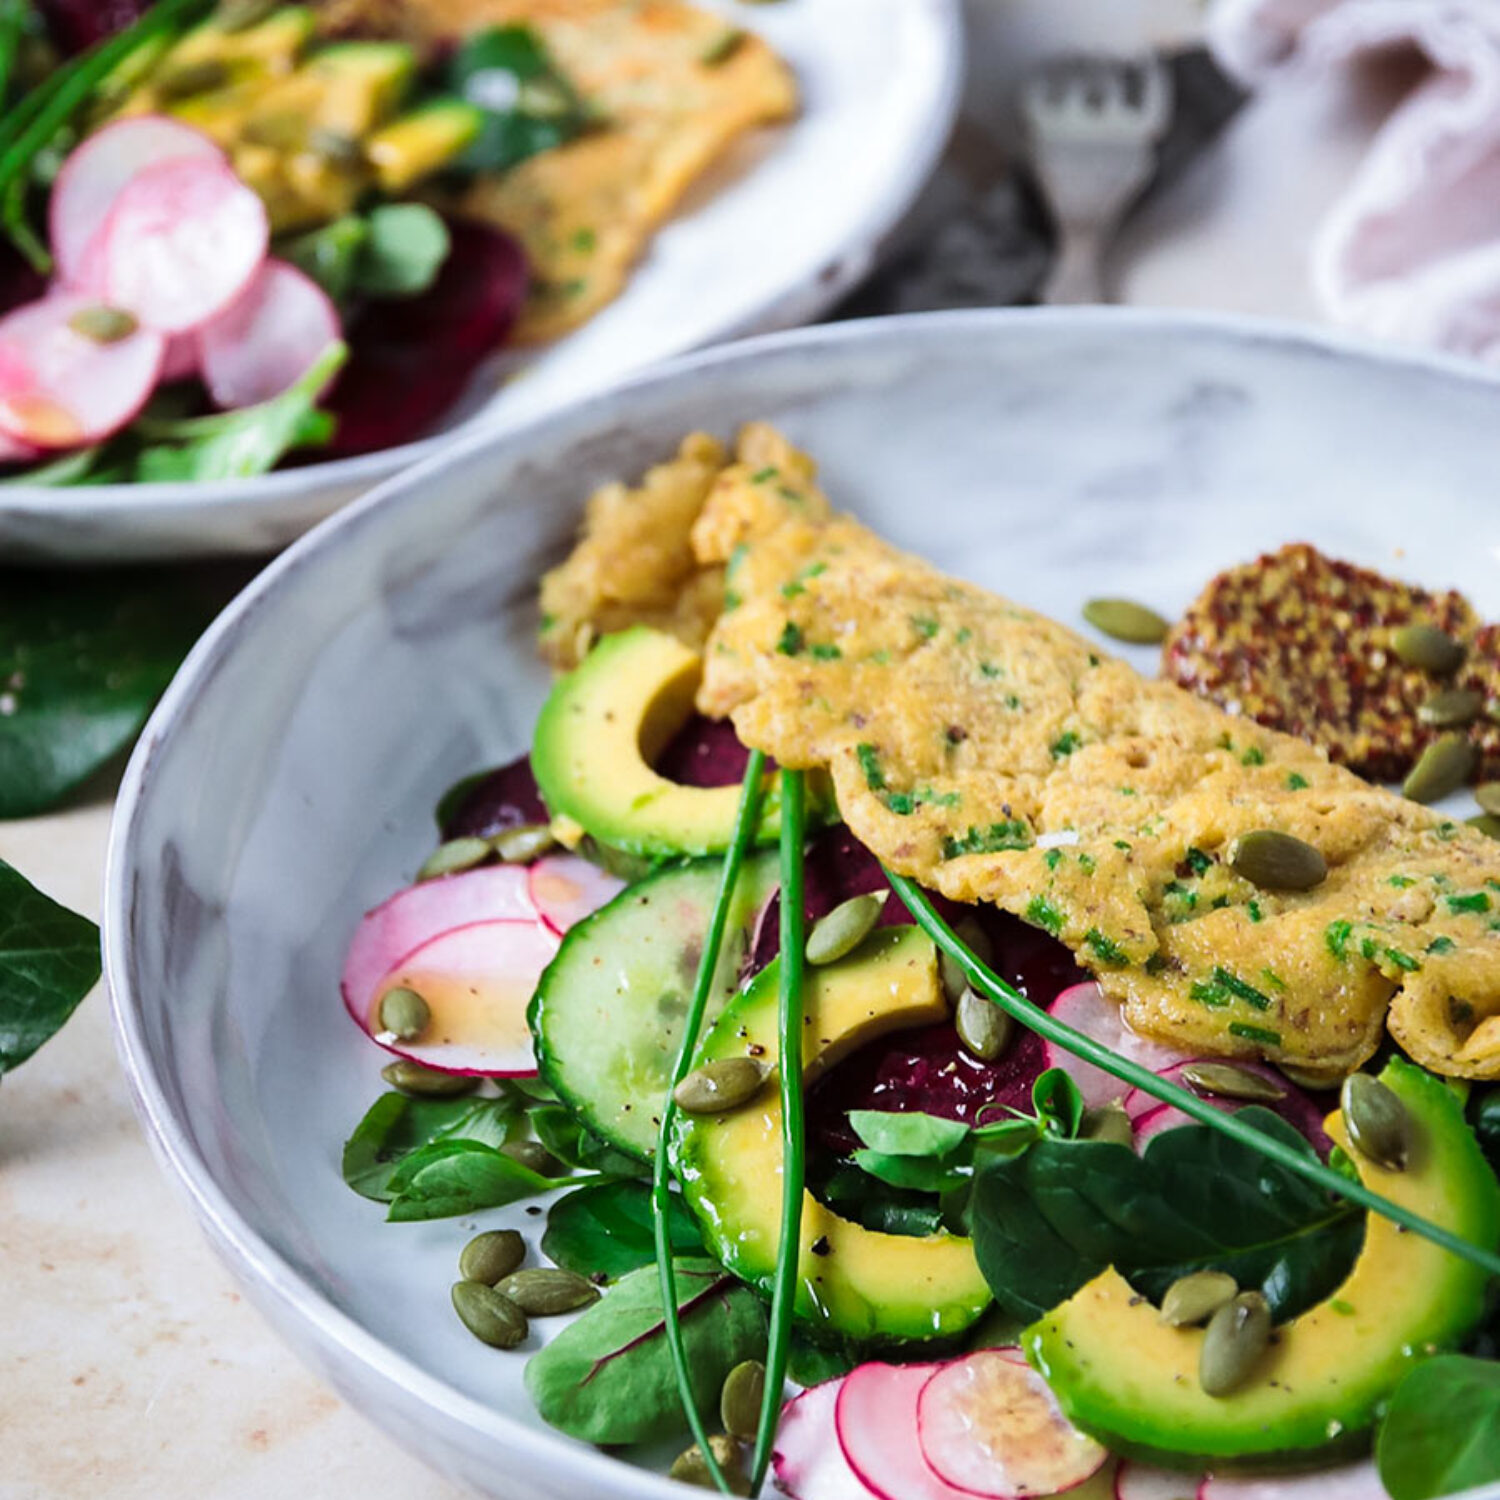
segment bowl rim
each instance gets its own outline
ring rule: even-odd
[[[374,489],[320,524],[275,559],[224,609],[189,654],[144,729],[122,778],[108,837],[103,898],[104,974],[115,1043],[143,1132],[226,1262],[315,1338],[474,1437],[496,1441],[548,1468],[556,1480],[627,1500],[670,1500],[679,1492],[666,1477],[578,1445],[561,1434],[536,1429],[457,1390],[381,1340],[303,1280],[291,1264],[259,1236],[221,1186],[173,1109],[145,1033],[143,1006],[133,987],[132,917],[144,808],[155,790],[154,775],[204,685],[224,666],[256,619],[290,581],[318,565],[324,553],[379,524],[386,509],[421,502],[428,487],[484,447],[542,439],[555,430],[586,427],[602,418],[618,423],[634,396],[677,385],[688,395],[704,373],[794,348],[815,356],[819,349],[921,338],[993,337],[1021,323],[1038,329],[1122,331],[1137,338],[1153,333],[1281,348],[1337,360],[1376,363],[1500,391],[1500,374],[1462,357],[1393,347],[1367,337],[1250,316],[1149,309],[1072,307],[960,309],[814,325],[716,346],[673,359],[616,385],[513,426],[481,431]],[[1467,1494],[1500,1500],[1500,1485]]]
[[[888,175],[849,230],[835,260],[765,297],[715,333],[666,357],[674,360],[703,347],[779,330],[815,318],[851,289],[877,261],[938,164],[958,116],[967,62],[967,37],[961,0],[920,0],[938,47],[927,118],[897,170]],[[315,492],[367,488],[432,457],[457,442],[527,424],[543,411],[513,418],[504,412],[498,385],[481,407],[452,427],[378,451],[280,468],[262,475],[218,481],[165,481],[87,486],[85,490],[92,511],[127,511],[139,507],[167,517],[201,506],[214,509],[265,500],[304,498]],[[25,484],[17,479],[0,488],[0,511],[20,516],[57,514],[57,487]],[[545,411],[574,405],[566,397]]]

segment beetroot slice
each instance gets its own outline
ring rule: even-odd
[[[38,9],[55,44],[68,56],[81,52],[139,20],[150,7],[152,0],[39,0]]]
[[[711,719],[696,713],[691,716],[658,756],[654,769],[666,779],[684,785],[707,788],[739,784],[743,779],[750,752],[739,740],[730,721]]]
[[[917,1402],[921,1390],[940,1367],[934,1364],[894,1365],[867,1362],[844,1377],[834,1411],[839,1444],[853,1474],[881,1500],[973,1500],[970,1493],[942,1481],[924,1458],[919,1441]]]
[[[483,774],[462,794],[442,825],[442,836],[446,840],[462,837],[489,837],[511,828],[550,822],[550,815],[543,802],[527,755]]]
[[[340,419],[333,443],[322,455],[346,456],[385,448],[421,437],[458,399],[481,362],[503,344],[523,306],[528,281],[525,255],[517,241],[497,229],[465,220],[450,220],[451,248],[433,286],[419,297],[368,302],[351,320],[347,338],[351,356],[325,405]]]
[[[795,1500],[873,1500],[872,1492],[862,1483],[849,1466],[836,1437],[835,1411],[842,1380],[837,1378],[806,1390],[784,1405],[780,1416],[772,1462],[776,1486]]]

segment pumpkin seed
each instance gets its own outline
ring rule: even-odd
[[[461,1280],[452,1287],[451,1296],[454,1309],[465,1326],[476,1338],[493,1347],[507,1349],[516,1347],[527,1337],[529,1326],[525,1314],[515,1302],[494,1288],[474,1280]]]
[[[738,1443],[727,1435],[712,1435],[709,1439],[710,1450],[718,1463],[732,1494],[739,1496],[748,1496],[750,1492],[748,1477],[743,1473],[742,1456]],[[717,1489],[706,1459],[696,1443],[679,1455],[669,1469],[669,1477],[681,1483],[708,1489]]]
[[[221,88],[230,81],[230,69],[222,59],[204,58],[195,61],[176,64],[160,70],[151,81],[152,88],[162,102],[173,102]]]
[[[496,1289],[529,1316],[553,1316],[569,1313],[599,1300],[599,1289],[585,1277],[564,1269],[545,1267],[514,1271],[499,1281]]]
[[[1080,1126],[1079,1135],[1081,1139],[1105,1141],[1131,1147],[1134,1139],[1134,1130],[1127,1112],[1120,1103],[1111,1103],[1085,1110]]]
[[[1183,1066],[1180,1071],[1183,1079],[1198,1092],[1234,1099],[1273,1102],[1286,1098],[1286,1090],[1280,1087],[1271,1079],[1249,1069],[1226,1063],[1192,1063]]]
[[[1342,1115],[1351,1144],[1366,1158],[1388,1171],[1405,1171],[1411,1151],[1412,1124],[1406,1109],[1394,1092],[1369,1073],[1355,1072],[1344,1081],[1340,1098]]]
[[[416,878],[419,882],[467,870],[478,865],[491,856],[489,840],[475,837],[461,837],[446,842],[433,851],[418,870]]]
[[[1392,648],[1399,659],[1406,665],[1437,676],[1446,676],[1457,670],[1466,655],[1465,647],[1450,634],[1432,625],[1419,623],[1402,626],[1392,634]]]
[[[1239,1290],[1234,1278],[1226,1273],[1212,1270],[1203,1270],[1183,1276],[1170,1285],[1163,1297],[1160,1314],[1161,1321],[1175,1327],[1199,1326],[1205,1323],[1223,1307],[1235,1298]]]
[[[760,1063],[749,1057],[734,1057],[707,1063],[687,1074],[674,1090],[674,1098],[681,1109],[692,1114],[715,1114],[735,1110],[750,1102],[759,1092],[765,1080],[766,1071]]]
[[[1491,838],[1500,838],[1500,816],[1484,813],[1466,820],[1467,825],[1475,828],[1482,833]]]
[[[307,146],[312,154],[333,165],[343,167],[358,167],[364,162],[364,151],[360,142],[355,138],[343,132],[323,127],[316,127],[309,132]]]
[[[1346,1075],[1343,1069],[1322,1069],[1310,1066],[1306,1067],[1284,1063],[1278,1065],[1278,1070],[1292,1083],[1298,1087],[1309,1090],[1317,1091],[1340,1087]]]
[[[221,32],[232,34],[249,28],[269,16],[282,0],[222,0],[214,15],[213,25]]]
[[[765,1383],[765,1367],[760,1361],[748,1360],[735,1366],[726,1378],[721,1392],[720,1409],[721,1420],[728,1434],[746,1441],[752,1441],[758,1433]]]
[[[477,1087],[479,1080],[473,1076],[446,1073],[427,1068],[410,1059],[401,1058],[381,1069],[381,1076],[388,1084],[404,1093],[421,1097],[456,1097],[470,1092]]]
[[[1464,734],[1449,731],[1428,744],[1407,776],[1402,787],[1403,795],[1409,799],[1424,804],[1436,801],[1456,790],[1467,782],[1477,759],[1475,747]]]
[[[1450,689],[1438,693],[1418,707],[1417,716],[1422,723],[1439,728],[1455,728],[1469,725],[1479,714],[1483,704],[1482,694],[1464,689]]]
[[[843,902],[814,924],[807,937],[805,951],[807,963],[817,966],[831,964],[848,955],[868,937],[878,923],[888,892],[855,896]]]
[[[139,326],[137,319],[128,311],[98,303],[78,309],[68,320],[69,329],[81,336],[101,345],[109,345],[123,340],[136,332]]]
[[[306,144],[308,129],[306,118],[295,110],[282,110],[255,116],[245,122],[240,131],[243,142],[282,151],[301,150]]]
[[[409,987],[397,986],[386,992],[379,1005],[378,1024],[381,1032],[390,1034],[401,1041],[412,1041],[421,1036],[431,1022],[431,1011],[423,996]]]
[[[1227,862],[1235,872],[1261,889],[1305,891],[1320,885],[1327,875],[1327,864],[1320,851],[1301,839],[1279,830],[1266,829],[1247,832],[1232,840],[1227,853]]]
[[[957,1005],[954,1021],[959,1040],[967,1052],[981,1061],[994,1062],[1005,1052],[1014,1034],[1015,1022],[1009,1014],[970,988],[966,988]]]
[[[478,1282],[492,1287],[518,1268],[524,1259],[526,1251],[525,1241],[516,1230],[507,1229],[488,1231],[477,1235],[464,1246],[459,1258],[459,1271],[465,1280]]]
[[[1487,781],[1479,784],[1475,789],[1475,799],[1484,813],[1500,817],[1500,781]]]
[[[526,824],[507,829],[490,837],[489,845],[504,863],[530,863],[553,848],[557,841],[549,824]]]
[[[1272,1326],[1269,1305],[1261,1292],[1241,1292],[1214,1312],[1208,1324],[1200,1351],[1199,1382],[1204,1392],[1211,1396],[1226,1396],[1244,1383],[1268,1347]]]
[[[1170,623],[1149,607],[1121,598],[1097,598],[1087,601],[1082,610],[1084,619],[1102,633],[1114,639],[1137,644],[1160,644],[1170,631]]]
[[[541,1176],[552,1178],[563,1175],[564,1169],[562,1163],[538,1141],[530,1140],[508,1141],[500,1146],[501,1152]]]
[[[945,951],[940,951],[939,958],[940,974],[945,993],[950,1003],[956,1006],[969,986],[967,974],[960,962]],[[955,932],[964,942],[970,952],[987,966],[993,959],[993,948],[982,926],[971,916],[966,916],[956,925]]]

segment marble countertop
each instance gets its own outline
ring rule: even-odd
[[[0,1274],[8,1290],[0,1343],[0,1500],[125,1500],[192,1495],[218,1500],[271,1496],[442,1500],[456,1494],[315,1381],[241,1299],[151,1156],[135,1121],[112,1045],[103,994],[92,995],[62,1034],[0,1088]],[[1296,316],[1309,311],[1296,247],[1348,165],[1355,126],[1299,137],[1299,193],[1281,196],[1267,215],[1263,162],[1279,160],[1255,136],[1274,132],[1254,105],[1136,222],[1117,276],[1125,301],[1212,307]],[[904,270],[868,292],[860,310],[1023,299],[1035,284],[1046,259],[1020,195],[981,136],[961,131],[923,233]],[[97,917],[109,812],[106,800],[53,816],[0,826],[0,855],[65,904]],[[963,216],[952,212],[955,192],[979,208]],[[925,248],[945,238],[947,248],[936,258]]]

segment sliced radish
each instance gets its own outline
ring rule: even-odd
[[[199,373],[199,349],[196,334],[177,334],[168,338],[160,378],[162,383],[186,379]]]
[[[983,1350],[942,1366],[923,1387],[918,1398],[918,1428],[921,1451],[929,1466],[944,1481],[970,1493],[999,1500],[1053,1495],[1081,1484],[1100,1470],[1110,1457],[1105,1447],[1069,1424],[1046,1382],[1034,1370],[997,1350]]]
[[[74,331],[69,322],[81,311],[100,306],[96,300],[77,293],[60,292],[17,309],[0,320],[0,429],[10,438],[37,448],[60,449],[92,443],[107,437],[131,420],[146,402],[156,385],[164,354],[164,338],[142,329],[107,344]]]
[[[1173,1105],[1160,1104],[1133,1120],[1134,1139],[1133,1143],[1137,1151],[1143,1151],[1146,1144],[1151,1138],[1167,1130],[1194,1123],[1191,1117]]]
[[[288,262],[269,258],[244,292],[226,309],[197,332],[203,378],[215,402],[222,408],[240,408],[268,400],[292,386],[342,334],[342,324],[333,302],[313,280]]]
[[[1254,1101],[1278,1115],[1307,1138],[1320,1154],[1326,1156],[1333,1144],[1322,1124],[1325,1110],[1315,1099],[1268,1065],[1234,1060],[1233,1067],[1262,1078],[1282,1092],[1279,1099],[1260,1101],[1239,1100],[1204,1092],[1199,1094],[1204,1102],[1223,1112],[1234,1113]],[[1123,1100],[1125,1111],[1134,1123],[1154,1114],[1164,1106],[1161,1100],[1141,1089],[1132,1089]],[[1159,1077],[1184,1087],[1191,1087],[1182,1071],[1192,1063],[1212,1064],[1222,1059],[1196,1058],[1158,1069]],[[1186,1123],[1188,1118],[1184,1114],[1177,1123]]]
[[[537,1072],[526,1011],[540,975],[557,951],[558,938],[536,921],[491,921],[475,923],[445,932],[406,957],[377,984],[362,1022],[373,1039],[397,1054],[443,1072],[500,1076],[531,1076]],[[379,1027],[383,996],[397,987],[415,990],[426,1002],[432,1017],[421,1037],[401,1042]]]
[[[526,871],[518,866],[489,866],[422,882],[401,891],[365,914],[349,945],[341,979],[341,989],[345,1005],[361,1027],[367,1022],[371,1000],[379,982],[407,957],[442,933],[477,922],[496,921],[536,922],[537,915],[528,895]]]
[[[1103,995],[1096,983],[1088,982],[1073,986],[1059,994],[1048,1009],[1054,1017],[1127,1058],[1155,1071],[1185,1059],[1185,1054],[1141,1038],[1126,1026],[1119,1006]],[[1124,1091],[1119,1081],[1103,1070],[1081,1061],[1050,1042],[1046,1048],[1047,1067],[1061,1068],[1073,1078],[1089,1107],[1097,1107],[1121,1097]]]
[[[777,1487],[797,1500],[872,1500],[872,1492],[862,1483],[849,1466],[835,1435],[835,1409],[842,1382],[836,1378],[804,1391],[783,1407],[778,1426],[772,1462]]]
[[[140,171],[165,161],[188,158],[224,162],[224,153],[208,136],[174,119],[150,114],[122,119],[91,135],[67,157],[59,172],[50,197],[49,212],[50,243],[60,281],[69,286],[88,286],[90,277],[89,252],[124,186]]]
[[[168,160],[142,170],[122,189],[102,229],[102,287],[110,303],[133,311],[143,323],[166,334],[196,329],[229,306],[247,287],[266,258],[269,232],[266,211],[259,197],[241,182],[228,163],[202,158]]]
[[[625,887],[625,883],[586,859],[570,854],[552,854],[541,859],[529,868],[529,891],[531,899],[542,919],[551,930],[561,935],[576,923],[606,904]]]
[[[4,431],[0,431],[0,464],[10,465],[33,462],[43,456],[44,450],[12,437]]]
[[[919,1442],[917,1404],[919,1394],[940,1366],[932,1364],[897,1366],[867,1362],[845,1376],[834,1411],[838,1442],[851,1471],[880,1500],[972,1500],[971,1494],[942,1480],[928,1464]]]
[[[1200,1476],[1157,1468],[1144,1464],[1127,1460],[1122,1462],[1116,1472],[1115,1483],[1116,1500],[1193,1500],[1199,1491]]]
[[[1206,1476],[1197,1491],[1197,1500],[1388,1500],[1388,1494],[1380,1479],[1373,1459],[1351,1465],[1303,1474],[1268,1476]]]

